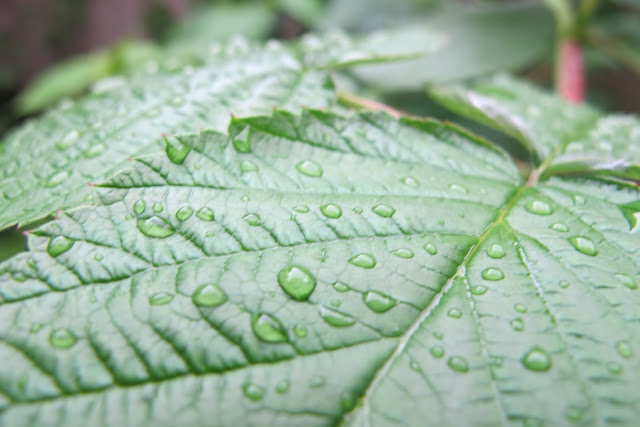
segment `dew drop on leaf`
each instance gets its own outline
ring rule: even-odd
[[[214,214],[213,210],[207,207],[202,207],[196,212],[196,216],[200,219],[204,221],[213,221],[215,217]]]
[[[593,241],[585,237],[575,236],[568,239],[571,244],[577,251],[589,256],[596,256],[598,252],[596,247]]]
[[[612,373],[618,375],[622,373],[623,372],[623,368],[622,367],[619,363],[615,362],[608,362],[607,365],[607,369]]]
[[[276,389],[277,394],[284,394],[288,392],[290,387],[290,382],[287,380],[283,380],[277,383],[275,390]]]
[[[152,305],[165,305],[169,303],[173,300],[174,296],[172,294],[165,292],[160,292],[156,293],[152,294],[154,295],[149,296],[149,303]]]
[[[632,349],[630,343],[627,341],[621,340],[616,343],[616,349],[617,351],[620,355],[621,356],[625,358],[630,358],[632,355]]]
[[[522,357],[521,361],[525,368],[534,371],[548,371],[551,367],[551,361],[550,357],[546,351],[539,347],[533,347]]]
[[[218,284],[210,283],[198,287],[192,296],[192,300],[195,305],[205,307],[216,307],[225,303],[228,299],[226,294]]]
[[[343,409],[348,411],[352,409],[355,405],[356,404],[356,400],[352,393],[348,393],[350,392],[345,392],[341,397],[341,404]]]
[[[264,396],[265,392],[264,388],[255,384],[243,384],[242,388],[244,396],[253,401],[257,401],[261,400]]]
[[[349,262],[354,265],[363,268],[370,269],[376,266],[376,260],[371,254],[363,253],[355,256],[350,259]]]
[[[94,260],[98,261],[98,262],[102,261],[104,257],[100,254],[96,254],[94,257]]]
[[[190,206],[182,206],[184,207],[180,207],[176,213],[176,218],[181,222],[186,220],[191,217],[194,211]]]
[[[633,290],[638,289],[638,285],[635,281],[634,279],[627,275],[623,274],[616,274],[615,276],[620,282],[621,283],[628,288]]]
[[[440,345],[433,345],[429,350],[430,353],[433,357],[438,358],[442,358],[445,354],[445,350],[443,349],[445,348]]]
[[[308,332],[307,327],[303,324],[296,324],[294,327],[294,332],[296,336],[302,338],[306,336]]]
[[[312,293],[316,286],[316,280],[309,270],[304,267],[296,265],[290,265],[285,267],[278,273],[277,278],[279,284],[284,291],[292,298],[299,301],[307,300]]]
[[[419,362],[414,360],[413,359],[410,363],[410,368],[415,371],[417,372],[421,372],[421,370],[422,370]]]
[[[564,289],[566,289],[570,284],[569,282],[565,280],[561,280],[559,283],[559,286]]]
[[[382,313],[387,311],[396,305],[397,301],[391,297],[382,293],[375,291],[368,291],[363,294],[363,300],[366,306],[373,311],[377,313]]]
[[[333,285],[334,289],[338,292],[345,292],[349,290],[349,287],[345,284],[341,282],[335,282]]]
[[[409,249],[404,248],[400,248],[393,251],[391,252],[395,255],[401,258],[409,259],[414,257],[414,252]]]
[[[317,163],[311,160],[304,160],[306,161],[299,162],[296,166],[296,168],[300,173],[310,177],[321,177],[323,173],[322,167]]]
[[[309,212],[309,208],[305,205],[298,205],[293,208],[294,211],[300,213],[305,213]]]
[[[240,168],[241,172],[245,173],[250,172],[258,171],[259,167],[254,163],[246,160],[241,162]]]
[[[106,151],[107,146],[101,143],[98,143],[85,150],[84,155],[88,158],[94,158]]]
[[[517,319],[513,319],[510,323],[510,325],[514,331],[519,332],[523,331],[524,329],[524,321],[520,318],[515,318]]]
[[[396,209],[391,206],[384,204],[380,204],[373,207],[372,211],[378,215],[385,218],[389,218],[393,216],[395,214],[396,210]]]
[[[274,343],[287,341],[287,337],[281,324],[275,317],[265,313],[261,313],[253,316],[252,323],[252,329],[258,338],[264,341]]]
[[[424,245],[424,249],[430,254],[433,255],[437,254],[438,251],[436,246],[430,243]]]
[[[135,213],[139,215],[143,213],[145,213],[144,212],[146,208],[146,204],[143,200],[139,200],[135,202],[133,208]]]
[[[523,314],[527,312],[527,308],[524,304],[520,303],[516,303],[514,306],[514,310],[518,312],[519,313]]]
[[[453,370],[460,373],[465,373],[469,371],[469,367],[467,362],[463,357],[459,356],[451,356],[447,361],[448,366]]]
[[[52,331],[49,337],[49,341],[51,345],[55,348],[62,349],[67,349],[71,347],[76,343],[77,339],[68,329],[64,328],[60,328]]]
[[[448,312],[448,316],[452,318],[458,319],[459,318],[462,316],[462,312],[459,309],[455,308],[451,308]]]
[[[169,140],[165,139],[166,142],[165,149],[167,156],[171,162],[178,165],[182,165],[190,152],[191,148],[187,145],[180,142],[174,141],[169,142]]]
[[[70,173],[67,171],[63,171],[55,174],[50,177],[45,185],[45,187],[50,188],[55,187],[63,183],[70,177]]]
[[[406,177],[401,178],[401,182],[405,185],[415,188],[419,187],[419,182],[414,178],[410,176],[406,176]]]
[[[504,257],[506,253],[504,248],[502,245],[495,243],[497,244],[493,244],[487,248],[486,252],[487,252],[488,256],[495,259],[499,259]]]
[[[47,252],[53,257],[56,257],[68,251],[74,245],[74,241],[69,239],[64,236],[56,236],[50,240],[47,248]]]
[[[525,209],[531,213],[538,215],[544,216],[552,214],[553,210],[550,205],[545,202],[537,200],[533,200],[525,205]]]
[[[259,226],[261,222],[261,220],[260,216],[254,213],[250,213],[243,216],[243,218],[248,225],[252,226]]]
[[[335,218],[340,218],[342,214],[342,209],[338,206],[334,204],[326,204],[320,207],[322,214],[328,218],[337,219]]]
[[[471,289],[470,290],[472,294],[477,295],[482,295],[486,293],[488,289],[487,288],[486,286],[482,285],[478,285],[471,287]]]
[[[566,224],[562,223],[554,223],[550,228],[556,231],[561,232],[567,232],[569,231],[569,227]]]
[[[498,268],[490,267],[485,269],[484,269],[481,274],[483,279],[493,281],[498,281],[504,279],[504,273]]]
[[[361,214],[363,213],[363,209],[359,207],[354,207],[353,210],[353,212],[357,214]]]
[[[138,219],[137,224],[140,231],[145,235],[149,237],[156,238],[165,238],[170,236],[175,233],[174,229],[168,224],[160,218],[156,216],[154,216],[147,219]]]
[[[154,212],[159,213],[163,211],[164,209],[163,204],[159,202],[155,202],[157,203],[154,203],[153,208]]]
[[[355,324],[355,320],[351,317],[342,313],[323,307],[320,307],[320,314],[324,321],[328,324],[335,327],[346,327],[351,326]]]

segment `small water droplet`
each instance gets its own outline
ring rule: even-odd
[[[618,375],[622,373],[623,372],[623,368],[619,363],[615,362],[608,362],[607,365],[607,369],[612,373]]]
[[[567,232],[569,231],[569,227],[566,224],[562,223],[554,223],[550,228],[556,231],[561,232]]]
[[[412,360],[410,363],[410,368],[415,371],[417,372],[421,372],[421,370],[422,370],[419,362],[415,360]]]
[[[147,219],[138,219],[137,224],[140,231],[145,235],[149,237],[156,238],[165,238],[171,236],[175,233],[174,229],[167,223],[156,215]]]
[[[214,212],[213,210],[207,207],[202,207],[196,212],[196,216],[200,219],[204,221],[212,221],[215,219]]]
[[[149,303],[152,305],[165,305],[169,303],[173,300],[174,296],[172,294],[165,292],[160,292],[156,293],[152,294],[154,295],[149,296]]]
[[[459,193],[465,194],[468,193],[468,190],[464,187],[460,185],[456,184],[451,184],[450,187],[450,189]]]
[[[70,176],[70,172],[66,171],[62,171],[55,174],[50,177],[45,185],[45,187],[50,188],[55,187],[61,184],[67,180]]]
[[[311,160],[307,160],[300,162],[296,165],[296,169],[301,173],[307,176],[312,177],[321,177],[323,173],[322,167],[317,163]]]
[[[295,265],[289,265],[281,270],[278,274],[277,279],[279,284],[284,291],[292,298],[299,301],[307,300],[315,288],[316,284],[316,280],[309,270],[304,267]]]
[[[94,260],[99,262],[103,260],[104,256],[100,254],[96,254],[94,257]]]
[[[452,318],[458,319],[459,318],[462,316],[462,311],[457,308],[451,308],[448,312],[448,316]]]
[[[145,213],[144,212],[146,208],[146,204],[143,200],[139,200],[135,202],[133,208],[135,213],[139,215],[143,213]]]
[[[309,208],[305,205],[298,205],[293,208],[293,210],[299,213],[305,213],[309,212]]]
[[[359,207],[354,207],[353,210],[353,212],[357,214],[361,214],[363,213],[363,209]]]
[[[251,153],[251,147],[249,131],[246,127],[233,141],[233,145],[236,150],[240,153]]]
[[[345,292],[349,290],[349,287],[345,284],[341,282],[335,282],[333,285],[334,289],[338,292]]]
[[[306,337],[306,336],[308,332],[307,327],[303,324],[296,324],[294,327],[294,332],[296,336],[301,338]]]
[[[574,200],[574,204],[577,205],[584,205],[585,203],[585,198],[579,195],[575,195],[573,198]]]
[[[559,286],[564,289],[568,287],[570,284],[569,282],[565,280],[561,280],[559,283]]]
[[[245,202],[249,201],[249,197],[247,195],[243,195],[240,199],[241,201]]]
[[[284,394],[287,393],[290,387],[290,382],[287,380],[281,380],[276,386],[276,392],[280,394]]]
[[[76,343],[77,339],[68,329],[64,328],[60,328],[52,331],[49,337],[49,341],[52,346],[59,349],[67,349],[71,347]]]
[[[414,178],[410,176],[406,176],[406,177],[401,178],[401,182],[406,185],[410,187],[416,188],[419,187],[419,182]]]
[[[80,135],[77,130],[72,130],[74,131],[69,132],[63,139],[56,144],[59,149],[62,150],[69,148],[72,144],[78,140]]]
[[[538,215],[546,216],[552,214],[553,210],[550,205],[545,202],[537,200],[533,200],[525,205],[525,209],[531,213]]]
[[[440,345],[435,345],[430,348],[429,351],[432,356],[436,358],[441,358],[445,355],[445,351],[443,347]]]
[[[365,253],[361,253],[351,258],[349,261],[352,264],[359,267],[369,269],[375,267],[376,262],[375,258],[370,254]]]
[[[254,384],[243,384],[242,388],[244,396],[253,401],[259,401],[264,397],[265,391],[264,387],[259,386]]]
[[[170,141],[168,138],[165,138],[166,145],[165,146],[165,151],[168,157],[171,162],[178,165],[182,165],[190,152],[191,148],[187,145],[175,140]]]
[[[42,329],[43,325],[41,323],[35,322],[36,323],[32,323],[29,330],[30,333],[34,334],[38,332]]]
[[[615,274],[615,276],[622,284],[628,288],[633,290],[638,289],[638,285],[634,280],[634,279],[627,275],[623,274]]]
[[[621,356],[625,358],[630,358],[632,355],[632,349],[630,343],[627,341],[621,340],[616,343],[616,349],[617,351],[620,355]]]
[[[424,245],[424,249],[430,254],[433,255],[437,254],[438,251],[436,246],[430,243]]]
[[[484,269],[481,274],[483,279],[493,281],[498,281],[504,279],[505,276],[503,272],[498,268],[491,267]]]
[[[513,319],[510,323],[510,327],[511,326],[513,330],[519,332],[524,330],[524,321],[520,318],[515,318],[517,319]]]
[[[250,172],[258,171],[259,167],[254,163],[246,160],[241,162],[240,168],[241,172],[245,173]]]
[[[523,314],[527,312],[527,308],[524,304],[518,303],[517,302],[514,306],[514,310],[518,312],[519,313]]]
[[[98,156],[103,153],[106,149],[107,148],[105,144],[99,143],[95,145],[94,145],[87,149],[84,153],[85,157],[90,158],[94,158]]]
[[[320,307],[319,311],[321,316],[325,322],[332,326],[337,327],[346,327],[351,326],[355,324],[355,320],[351,317],[342,313],[323,307]]]
[[[499,244],[495,243],[488,247],[486,251],[488,255],[492,258],[497,259],[503,258],[506,254],[506,252],[503,246]]]
[[[546,351],[539,347],[533,347],[522,357],[521,361],[525,368],[535,371],[548,371],[551,367],[551,361],[550,357]]]
[[[342,302],[339,300],[335,299],[330,302],[331,306],[336,308],[341,306]]]
[[[478,285],[471,287],[471,289],[470,290],[472,294],[477,295],[482,295],[486,293],[488,289],[487,288],[486,286],[482,285]]]
[[[433,335],[436,339],[441,340],[443,339],[444,335],[443,333],[438,331],[434,331],[433,334]]]
[[[309,384],[312,388],[324,387],[326,384],[326,378],[325,378],[321,376],[316,376],[311,379],[311,380]]]
[[[74,245],[74,241],[69,239],[64,236],[57,236],[49,240],[47,251],[52,257],[56,257],[68,251]]]
[[[210,230],[205,233],[205,237],[210,238],[215,236],[215,232]]]
[[[124,219],[128,221],[133,219],[134,218],[132,214],[131,213],[127,213],[124,218]]]
[[[254,332],[258,338],[264,341],[274,343],[287,341],[287,337],[281,323],[274,317],[265,313],[253,315],[252,326]]]
[[[163,211],[164,209],[164,208],[162,204],[163,203],[158,202],[154,203],[153,207],[152,207],[154,212],[159,213]]]
[[[348,392],[345,392],[341,397],[341,404],[344,410],[348,411],[352,409],[355,406],[356,402],[354,395]]]
[[[372,211],[378,215],[385,218],[389,218],[393,216],[395,214],[396,210],[396,209],[388,205],[384,204],[380,204],[373,207]]]
[[[341,217],[342,213],[342,209],[338,206],[334,204],[326,204],[320,207],[320,209],[324,216],[335,219]]]
[[[400,248],[393,251],[391,252],[395,255],[401,258],[409,259],[414,257],[414,252],[409,249],[404,248]]]
[[[243,219],[251,226],[259,226],[261,222],[261,220],[260,216],[254,213],[250,213],[243,216]]]
[[[176,218],[180,221],[184,221],[191,217],[194,211],[190,206],[182,206],[184,207],[180,207],[176,213]]]
[[[448,359],[447,363],[450,368],[455,371],[461,373],[465,373],[469,371],[469,367],[467,362],[463,357],[459,356],[453,356]]]
[[[583,410],[575,406],[569,406],[566,411],[566,416],[569,421],[575,423],[575,422],[579,422],[582,418],[583,414]]]
[[[382,293],[375,291],[368,291],[363,294],[363,300],[366,306],[373,311],[378,313],[382,313],[388,311],[397,304],[397,301],[391,297]]]
[[[228,299],[226,294],[218,284],[210,283],[198,287],[192,296],[193,303],[198,306],[209,307],[216,307],[225,303]]]
[[[593,241],[585,237],[576,236],[569,238],[569,241],[574,248],[578,251],[586,255],[591,256],[596,256],[598,252],[596,247]]]

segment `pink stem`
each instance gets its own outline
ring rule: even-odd
[[[586,79],[584,69],[582,47],[578,41],[571,39],[566,39],[560,43],[558,55],[558,67],[557,71],[558,75],[558,91],[561,96],[568,101],[577,104],[584,101]]]

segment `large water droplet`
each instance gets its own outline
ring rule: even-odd
[[[462,315],[462,311],[457,308],[451,308],[448,312],[448,316],[452,318],[456,318],[457,319],[461,317]]]
[[[326,217],[335,219],[341,217],[342,213],[342,209],[338,206],[334,204],[326,204],[320,207],[321,211]]]
[[[380,204],[378,205],[377,205],[372,208],[373,212],[380,216],[385,218],[389,218],[393,216],[395,214],[396,210],[396,209],[391,206],[384,204]]]
[[[553,210],[550,205],[542,201],[536,200],[531,201],[525,205],[525,209],[530,212],[536,215],[541,215],[545,216],[553,213]]]
[[[261,220],[260,216],[254,213],[250,213],[243,216],[243,219],[251,226],[259,226],[261,222]]]
[[[141,200],[137,200],[134,204],[133,208],[135,213],[139,215],[143,213],[144,213],[145,209],[146,209],[146,205],[145,201]]]
[[[259,167],[254,163],[246,160],[241,162],[240,168],[241,172],[245,173],[250,172],[258,171]]]
[[[68,329],[64,328],[60,328],[52,331],[49,337],[49,341],[52,346],[59,349],[67,349],[71,347],[76,343],[77,339]]]
[[[504,273],[498,268],[490,267],[485,269],[484,269],[481,274],[483,279],[493,281],[498,281],[504,279]]]
[[[368,291],[363,294],[363,300],[367,307],[373,311],[378,313],[382,313],[387,311],[396,305],[397,301],[391,297],[382,293],[375,291]]]
[[[401,178],[401,182],[406,185],[410,187],[416,188],[419,187],[419,182],[414,178],[410,176],[405,177]]]
[[[244,396],[253,401],[259,401],[264,397],[265,391],[264,387],[259,386],[254,384],[243,384],[242,388]]]
[[[638,289],[638,285],[633,278],[627,275],[623,274],[615,274],[615,276],[622,284],[628,288],[633,290]]]
[[[437,254],[438,251],[436,246],[430,243],[424,245],[424,249],[430,254],[433,255]]]
[[[510,327],[511,326],[513,330],[519,332],[524,330],[524,321],[520,318],[515,318],[517,319],[513,319],[510,323]]]
[[[569,227],[565,224],[561,223],[554,223],[550,228],[556,231],[561,232],[567,232],[569,231]]]
[[[287,341],[287,336],[280,322],[274,317],[265,313],[253,315],[252,326],[254,332],[258,338],[264,341],[274,343]]]
[[[56,236],[50,240],[48,246],[47,251],[52,257],[56,257],[66,252],[74,245],[74,241],[69,239],[64,236]]]
[[[399,257],[407,259],[415,257],[414,256],[414,252],[409,249],[404,248],[400,248],[393,251],[391,252],[395,255]]]
[[[522,357],[521,361],[525,368],[535,371],[548,371],[551,367],[551,361],[550,357],[546,351],[539,347],[533,347]]]
[[[296,165],[296,169],[301,173],[307,176],[312,177],[321,177],[323,173],[322,167],[317,163],[311,160],[307,160],[300,162]]]
[[[180,221],[184,221],[188,219],[192,215],[194,211],[192,207],[186,206],[182,206],[184,207],[179,208],[177,212],[176,213],[176,218]]]
[[[487,248],[486,252],[490,257],[495,259],[499,259],[504,257],[506,253],[504,248],[502,245],[495,243],[497,244],[493,244]]]
[[[165,148],[166,153],[171,162],[178,165],[182,165],[190,152],[191,148],[187,145],[180,142],[174,141],[170,141],[165,138],[166,143]]]
[[[160,292],[156,293],[152,294],[154,295],[149,296],[149,303],[152,305],[165,305],[169,303],[173,300],[174,296],[172,294],[165,292]]]
[[[335,282],[333,285],[334,289],[338,292],[345,292],[349,290],[349,287],[345,284],[341,282]]]
[[[486,293],[488,289],[486,286],[482,285],[477,285],[472,287],[471,286],[470,292],[475,295],[482,295]]]
[[[375,267],[376,262],[375,258],[370,254],[365,253],[361,253],[351,258],[349,261],[352,264],[359,267],[369,269]]]
[[[204,221],[213,221],[215,218],[214,211],[211,209],[207,207],[202,207],[196,212],[196,216],[200,219]]]
[[[337,327],[346,327],[351,326],[355,324],[355,320],[351,317],[347,315],[324,307],[320,307],[319,311],[321,316],[325,322],[332,326]]]
[[[463,357],[459,356],[453,356],[448,359],[447,363],[450,368],[455,371],[461,373],[465,373],[469,371],[469,367],[467,362]]]
[[[209,307],[216,307],[225,303],[228,299],[226,294],[218,284],[210,283],[198,287],[192,296],[193,303],[198,306]]]
[[[436,358],[442,358],[445,354],[445,350],[443,349],[445,348],[440,345],[435,345],[430,348],[429,351],[432,356]]]
[[[576,236],[569,238],[569,241],[577,251],[589,256],[596,256],[598,252],[596,247],[593,241],[585,237]]]
[[[617,351],[620,355],[621,356],[625,358],[630,358],[632,355],[632,349],[630,343],[627,341],[621,340],[616,343],[616,349]]]
[[[304,267],[295,265],[289,265],[281,270],[278,274],[277,279],[282,289],[290,296],[294,299],[300,301],[307,300],[315,288],[316,284],[316,280],[309,270]]]
[[[45,185],[45,187],[50,188],[55,187],[61,184],[67,180],[70,177],[70,173],[67,171],[63,171],[55,174],[50,177]]]
[[[147,219],[138,219],[137,224],[140,231],[145,235],[149,237],[156,238],[165,238],[170,236],[174,234],[175,230],[167,223],[159,217],[154,216]]]

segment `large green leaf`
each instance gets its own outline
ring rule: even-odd
[[[268,116],[232,120],[227,135],[212,131],[168,141],[165,155],[141,157],[128,169],[93,190],[96,206],[75,209],[35,231],[29,238],[30,251],[0,265],[0,420],[6,425],[387,425],[608,424],[631,424],[639,417],[640,337],[638,327],[640,269],[637,189],[564,176],[527,184],[508,155],[456,127],[433,121],[397,120],[380,113],[346,117],[305,109],[300,116],[279,110]],[[564,153],[566,144],[559,140],[547,162]],[[567,127],[580,117],[565,105]]]

